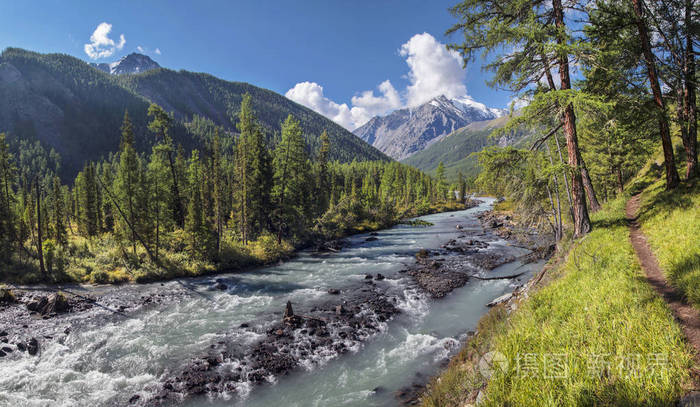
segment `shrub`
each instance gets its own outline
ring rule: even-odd
[[[262,264],[268,264],[290,256],[294,250],[294,247],[288,242],[284,240],[279,244],[277,237],[269,233],[265,233],[259,237],[256,241],[250,243],[250,253],[252,257]]]

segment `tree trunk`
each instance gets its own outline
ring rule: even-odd
[[[581,163],[581,174],[587,196],[591,206],[591,211],[594,212],[600,209],[601,207],[597,199],[594,188],[590,179],[587,168],[583,159],[579,153],[579,159]],[[545,64],[545,73],[549,86],[551,90],[556,90],[556,86],[549,68],[549,63],[546,54],[542,54],[542,57]],[[572,203],[571,195],[569,191],[569,187],[566,173],[564,173],[564,177],[567,191],[570,208],[573,208]],[[559,148],[558,139],[557,141],[557,146],[559,153],[560,159],[561,161],[561,152]],[[570,213],[573,221],[574,218],[572,209]],[[556,133],[554,136],[556,141]]]
[[[693,31],[691,27],[693,24],[692,14],[694,0],[686,0],[685,16],[686,38],[686,44],[684,70],[684,79],[685,87],[684,92],[685,118],[687,122],[687,127],[686,134],[683,140],[686,154],[686,174],[687,180],[699,176],[697,149],[697,131],[696,80],[695,57],[693,46]]]
[[[104,191],[105,191],[112,201],[115,207],[133,233],[142,245],[146,251],[149,257],[156,265],[160,265],[157,258],[150,249],[150,248],[146,242],[136,231],[135,227],[131,223],[126,215],[119,206],[117,201],[115,197],[111,192],[106,186],[100,177],[96,175],[97,180]]]
[[[686,86],[682,80],[677,81],[676,90],[677,102],[676,111],[677,121],[679,125],[681,138],[683,142],[684,146],[686,150],[686,160],[688,157],[688,120],[687,122],[688,109],[686,97],[685,93],[686,89]]]
[[[679,184],[680,180],[675,164],[673,149],[665,104],[661,90],[654,60],[654,56],[651,47],[647,27],[643,15],[643,11],[642,0],[632,0],[637,24],[640,37],[640,41],[647,69],[648,76],[652,92],[657,109],[660,134],[664,155],[664,159],[666,178],[666,189],[673,189]]]
[[[37,252],[40,266],[40,270],[43,275],[46,275],[46,271],[44,263],[43,250],[42,226],[41,215],[41,200],[40,185],[38,175],[36,178],[36,205],[37,227]]]
[[[180,228],[184,227],[184,210],[180,193],[179,188],[173,155],[173,151],[168,151],[167,154],[173,180],[173,193],[175,196],[175,216],[177,223]],[[175,147],[171,145],[172,149]]]
[[[562,238],[563,232],[561,211],[560,192],[558,181],[558,178],[555,171],[552,175],[553,175],[554,184],[557,203],[556,212],[555,214],[557,222],[557,233],[556,240],[558,241]],[[546,144],[550,165],[554,166],[554,162],[551,150],[547,141]]]
[[[554,232],[555,236],[555,241],[559,242],[560,238],[560,233],[561,229],[558,220],[552,196],[552,194],[548,185],[546,185],[546,189],[550,203],[552,213],[555,219],[555,225],[553,225]],[[551,221],[550,224],[551,226]]]
[[[618,183],[619,193],[622,194],[624,190],[624,186],[622,174],[621,167],[619,164],[616,168],[616,172],[617,178]]]
[[[567,172],[563,170],[563,175],[569,208],[569,212],[572,222],[574,221],[573,210],[573,206],[571,194],[571,191],[569,187]],[[554,139],[557,147],[557,150],[560,161],[560,163],[564,164],[563,158],[561,150],[558,139],[556,135],[554,135]]]
[[[160,202],[158,197],[155,197],[156,203],[156,220],[155,253],[155,257],[158,261],[159,252],[159,248],[160,216]],[[158,195],[158,181],[156,176],[155,179],[155,191]]]
[[[591,212],[593,213],[601,209],[601,206],[596,196],[594,188],[587,169],[585,162],[581,156],[579,156],[579,160],[581,167],[581,174],[584,187],[590,208]]]
[[[572,181],[571,185],[574,217],[574,237],[579,237],[584,235],[591,231],[592,227],[587,210],[585,195],[581,173],[580,155],[576,130],[576,120],[573,107],[570,103],[564,110],[564,133],[566,137],[569,165],[572,170]],[[569,70],[568,53],[564,53],[560,52],[558,58],[559,70],[562,90],[571,89],[571,84]],[[560,31],[565,29],[563,10],[561,0],[553,0],[552,4],[554,13],[555,24]],[[567,40],[561,34],[557,36],[557,42],[559,46],[564,46]]]

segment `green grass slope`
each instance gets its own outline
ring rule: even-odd
[[[692,364],[692,354],[669,310],[645,280],[630,243],[624,212],[626,196],[608,203],[604,209],[593,215],[594,229],[586,238],[573,244],[565,259],[549,272],[550,283],[521,301],[517,310],[507,318],[505,310],[496,310],[482,322],[480,339],[467,346],[438,380],[433,382],[423,399],[423,406],[460,406],[465,402],[472,402],[481,390],[482,406],[614,406],[625,405],[666,406],[675,405],[686,389]],[[488,350],[504,355],[508,365],[503,369],[496,368],[487,381],[478,368],[479,356]]]
[[[650,160],[628,184],[628,193],[633,195],[641,192],[641,206],[639,212],[639,221],[650,245],[668,281],[696,307],[700,308],[700,181],[689,182],[683,181],[676,190],[669,191],[665,190],[663,159],[662,151],[658,151],[655,157]],[[680,139],[673,137],[677,169],[682,172],[685,166],[683,149]]]
[[[642,229],[668,280],[696,307],[700,308],[700,184],[690,185],[681,185],[677,191],[670,192],[665,190],[663,182],[656,182],[642,192],[642,203],[640,220]]]

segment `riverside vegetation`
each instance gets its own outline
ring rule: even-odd
[[[235,137],[212,125],[206,135],[206,150],[193,149],[189,155],[170,138],[173,117],[153,103],[148,109],[148,128],[156,141],[149,155],[138,153],[134,147],[135,131],[128,112],[124,113],[120,151],[102,160],[85,164],[71,186],[62,184],[59,177],[60,159],[54,152],[48,154],[38,145],[20,143],[19,154],[13,154],[5,136],[0,134],[0,239],[0,280],[24,283],[72,281],[98,283],[136,282],[197,275],[270,263],[292,256],[294,249],[351,234],[387,227],[404,218],[461,207],[443,178],[434,179],[413,168],[395,162],[373,161],[342,163],[330,160],[331,142],[325,131],[320,135],[321,145],[311,154],[307,149],[300,123],[290,114],[282,125],[280,141],[274,149],[269,148],[251,105],[251,95],[245,95],[235,121],[239,132]]]

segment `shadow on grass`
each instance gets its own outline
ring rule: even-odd
[[[677,402],[655,395],[648,394],[641,398],[633,398],[627,393],[631,390],[616,383],[610,383],[594,389],[584,388],[579,394],[574,404],[578,406],[598,406],[602,405],[611,406],[619,406],[635,407],[639,406],[650,407],[675,405]]]
[[[693,197],[700,193],[700,183],[690,183],[682,182],[676,189],[668,191],[664,190],[657,193],[651,201],[644,202],[640,212],[640,219],[642,222],[646,219],[653,217],[661,213],[668,213],[674,210],[679,209],[687,210],[693,206]]]
[[[700,279],[700,253],[696,252],[694,253],[690,253],[675,264],[673,268],[667,271],[671,281],[675,282],[683,292],[686,300],[697,307],[700,306],[700,281],[697,280]]]
[[[600,229],[612,228],[617,227],[628,227],[628,220],[623,216],[618,217],[601,219],[597,220],[593,220],[592,223],[593,230]]]

